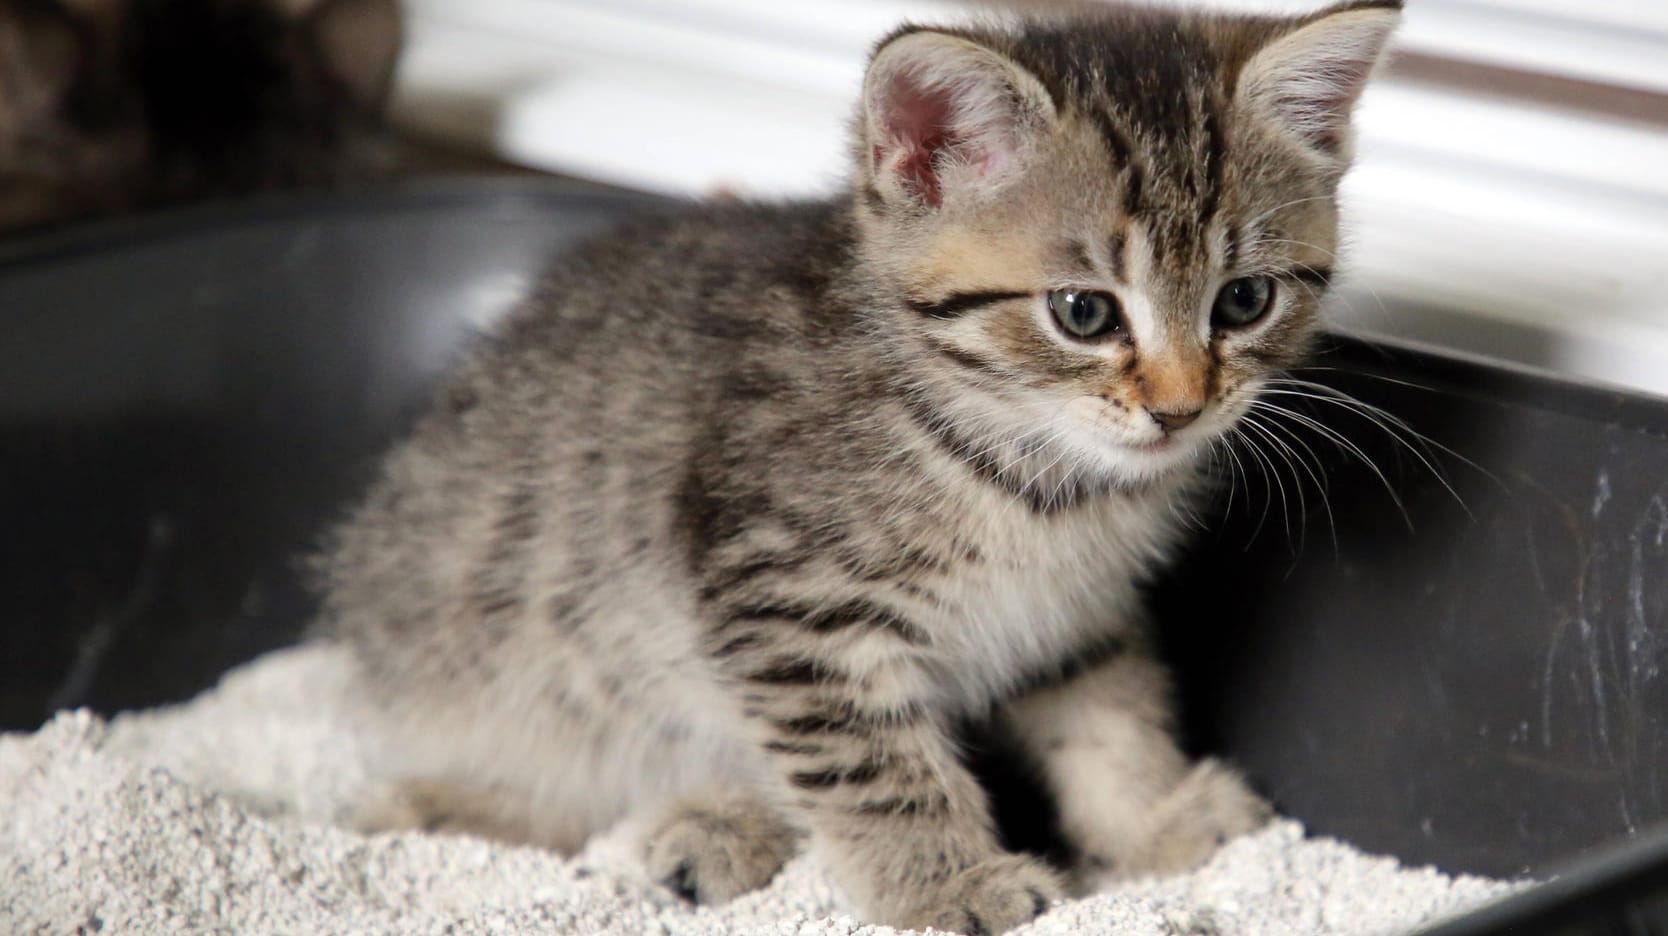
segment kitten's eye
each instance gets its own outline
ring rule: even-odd
[[[1124,330],[1118,300],[1109,293],[1092,291],[1056,290],[1048,293],[1047,300],[1051,312],[1064,331],[1070,336],[1083,339],[1094,338]]]
[[[1265,276],[1250,276],[1235,279],[1225,284],[1218,293],[1213,306],[1211,317],[1213,327],[1226,328],[1245,326],[1257,320],[1265,313],[1272,303],[1274,289],[1272,280]]]

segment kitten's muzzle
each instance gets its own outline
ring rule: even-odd
[[[1132,397],[1150,416],[1156,425],[1167,435],[1191,425],[1200,417],[1208,402],[1214,367],[1211,357],[1204,347],[1180,343],[1147,357],[1134,376]]]

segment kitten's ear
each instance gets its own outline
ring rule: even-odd
[[[359,105],[369,110],[380,110],[389,94],[403,39],[403,23],[400,0],[323,0],[307,14],[305,24],[326,66]]]
[[[1032,142],[1055,119],[1055,104],[1036,77],[995,51],[953,34],[916,29],[887,40],[876,50],[865,77],[860,154],[866,175],[886,201],[937,207],[949,196],[994,189],[1018,169]]]
[[[54,119],[77,78],[84,54],[83,32],[68,12],[54,3],[7,3],[0,3],[0,133],[7,133]]]
[[[1350,115],[1366,81],[1383,56],[1389,36],[1401,18],[1401,0],[1372,0],[1334,7],[1298,21],[1296,27],[1268,43],[1248,60],[1240,72],[1237,95],[1242,106],[1262,113],[1309,146],[1332,158],[1343,157],[1347,148]]]

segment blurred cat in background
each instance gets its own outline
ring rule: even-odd
[[[379,172],[392,161],[381,122],[402,40],[400,0],[0,0],[0,233],[220,196],[334,182]]]

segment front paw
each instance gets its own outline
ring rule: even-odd
[[[705,799],[693,799],[677,804],[650,835],[646,843],[646,863],[651,875],[685,898],[700,903],[723,903],[769,882],[798,847],[798,834],[772,812],[749,796],[716,796]]]
[[[1138,874],[1169,874],[1190,870],[1206,862],[1225,842],[1261,828],[1273,818],[1273,807],[1252,791],[1238,772],[1216,760],[1201,760],[1172,791],[1154,806],[1151,828],[1132,851],[1113,867],[1094,868],[1093,856],[1087,856],[1090,871],[1115,870],[1117,878]]]
[[[928,890],[930,897],[901,916],[905,927],[920,929],[927,928],[976,936],[993,936],[1030,921],[1047,910],[1051,903],[1064,894],[1058,876],[1040,861],[1017,855],[1005,855],[976,864]]]

